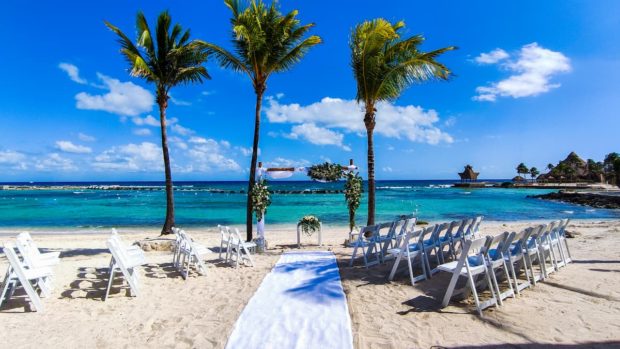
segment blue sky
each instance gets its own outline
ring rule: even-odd
[[[313,33],[321,36],[325,42],[314,49],[293,70],[270,78],[262,121],[260,161],[274,165],[307,165],[327,160],[344,163],[352,157],[365,172],[365,145],[361,108],[354,103],[355,85],[349,65],[348,35],[357,22],[378,17],[407,22],[406,35],[423,34],[426,38],[425,51],[454,44],[460,48],[440,59],[456,73],[451,82],[438,82],[410,87],[396,102],[379,106],[376,145],[377,178],[382,179],[454,179],[465,164],[472,164],[484,178],[512,178],[517,162],[541,168],[575,151],[584,158],[602,159],[607,152],[618,151],[620,56],[619,1],[527,1],[511,2],[485,1],[393,1],[380,3],[368,1],[280,1],[283,12],[298,8],[301,21],[317,23]],[[61,2],[12,2],[4,4],[0,17],[5,29],[0,34],[3,45],[0,68],[0,181],[61,180],[163,180],[156,107],[151,86],[129,75],[114,36],[102,23],[105,19],[133,35],[135,15],[141,9],[152,23],[160,11],[170,9],[173,20],[192,30],[192,36],[230,48],[229,10],[219,1],[151,1]],[[253,128],[254,93],[246,76],[219,69],[213,61],[206,64],[213,79],[202,84],[173,88],[169,111],[174,180],[246,179]]]

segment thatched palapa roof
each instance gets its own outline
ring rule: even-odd
[[[461,181],[476,181],[479,174],[479,172],[474,172],[472,166],[470,165],[466,165],[463,172],[459,173],[458,173],[460,177]]]

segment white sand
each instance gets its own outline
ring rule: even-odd
[[[106,286],[105,268],[109,261],[109,254],[105,248],[106,235],[54,235],[34,236],[41,248],[63,252],[61,263],[56,269],[55,291],[53,297],[45,299],[46,313],[28,312],[29,308],[22,293],[0,308],[0,347],[40,348],[45,347],[119,347],[134,348],[138,347],[223,348],[239,315],[282,252],[296,247],[295,228],[291,226],[268,229],[267,236],[272,247],[268,253],[256,256],[256,267],[235,269],[217,262],[217,253],[208,259],[208,276],[194,274],[185,282],[171,266],[171,254],[163,252],[146,252],[149,264],[142,272],[140,298],[127,297],[124,289],[119,293],[119,282],[107,302],[100,301]],[[391,265],[375,267],[368,272],[361,268],[345,268],[351,250],[341,246],[347,232],[345,228],[326,227],[323,236],[325,248],[333,250],[339,260],[340,272],[352,321],[354,346],[358,348],[427,348],[433,345],[453,346],[541,343],[601,343],[602,348],[614,341],[620,344],[620,221],[593,222],[579,221],[568,228],[582,234],[569,242],[575,262],[553,274],[550,280],[524,292],[520,298],[507,300],[502,308],[485,310],[485,319],[478,318],[467,303],[449,305],[446,309],[437,309],[437,300],[442,294],[448,279],[441,275],[412,287],[403,276],[390,283],[385,279]],[[517,222],[504,225],[497,223],[483,223],[483,233],[495,234],[505,230],[517,230],[531,223]],[[214,247],[219,246],[219,236],[211,229],[188,232],[201,242]],[[157,230],[124,234],[125,241],[157,236]],[[4,275],[7,264],[3,255],[0,259],[0,275]],[[317,240],[304,237],[308,244]],[[10,238],[2,236],[0,242]]]

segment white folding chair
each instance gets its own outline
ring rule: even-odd
[[[35,310],[40,312],[44,312],[44,307],[35,286],[41,284],[41,280],[47,279],[52,276],[52,270],[48,267],[27,268],[19,259],[15,251],[15,246],[11,243],[5,243],[3,250],[9,263],[9,267],[3,283],[2,292],[0,295],[0,307],[4,300],[8,300],[13,294],[16,287],[21,286],[25,291],[30,301],[33,305]]]
[[[550,245],[554,252],[553,256],[554,258],[554,265],[558,271],[560,267],[564,267],[567,263],[567,258],[564,254],[564,249],[562,248],[562,244],[560,236],[560,232],[563,222],[562,220],[558,220],[553,222],[554,223],[553,228],[549,233],[547,237]]]
[[[526,265],[526,272],[530,271],[532,283],[535,287],[537,281],[539,281],[545,278],[544,263],[542,259],[540,250],[539,245],[539,236],[543,233],[546,228],[546,224],[536,226],[532,229],[529,238],[527,239],[523,248],[524,258]],[[539,267],[539,273],[537,276],[534,272],[533,262],[537,262]]]
[[[179,251],[180,271],[183,278],[186,280],[193,265],[201,275],[207,275],[207,268],[203,261],[204,256],[210,253],[209,249],[203,245],[196,242],[182,229],[177,232],[180,236],[180,253]]]
[[[504,256],[504,258],[509,268],[515,292],[519,295],[522,290],[531,286],[530,280],[530,276],[527,264],[525,261],[524,245],[525,247],[532,232],[533,228],[527,228],[516,234],[513,240],[513,244],[510,245]],[[525,268],[526,281],[519,280],[517,271],[521,271],[521,266]]]
[[[374,239],[381,263],[385,262],[384,253],[384,247],[390,248],[393,247],[393,240],[395,231],[396,221],[392,222],[388,222],[377,224],[377,229],[375,239]]]
[[[467,231],[465,232],[465,236],[470,239],[475,239],[479,237],[479,228],[481,223],[483,219],[483,216],[478,216],[474,218],[472,223],[469,227]]]
[[[516,234],[505,232],[494,237],[493,237],[487,249],[483,253],[487,260],[489,273],[490,272],[493,283],[490,287],[495,287],[497,297],[500,305],[502,305],[503,300],[508,297],[512,297],[515,298],[515,292],[513,288],[507,263],[504,257],[506,254]],[[501,280],[505,279],[508,285],[508,289],[503,292],[501,291],[498,279]]]
[[[493,288],[489,270],[487,268],[487,264],[482,253],[490,241],[491,237],[487,237],[474,240],[465,240],[461,242],[462,246],[460,252],[459,258],[455,261],[440,265],[438,269],[452,274],[452,276],[445,293],[442,303],[442,307],[446,307],[453,296],[464,294],[469,290],[473,293],[476,306],[479,315],[482,316],[482,310],[491,306],[498,306],[498,302]],[[491,298],[485,301],[481,302],[476,289],[476,283],[474,279],[483,275],[486,277],[486,281],[492,294]],[[457,282],[460,276],[467,277],[467,286],[456,291]],[[480,251],[476,253],[471,253],[471,251]]]
[[[230,251],[230,247],[229,243],[231,239],[231,234],[229,230],[230,228],[227,226],[218,225],[218,228],[220,232],[221,239],[219,253],[218,259],[222,259],[222,253],[225,249],[225,261],[229,260]]]
[[[550,236],[552,235],[558,222],[554,221],[546,226],[544,230],[539,236],[539,243],[538,245],[540,253],[540,258],[539,262],[542,266],[545,278],[549,278],[549,275],[553,273],[559,269],[557,265],[557,260],[554,249],[554,246],[559,246],[556,244],[554,244]],[[549,260],[550,267],[548,267],[547,263]]]
[[[444,252],[446,245],[448,248],[448,253],[450,257],[455,258],[455,253],[453,250],[453,242],[455,231],[462,225],[462,221],[452,221],[449,225],[445,233],[441,236],[439,236],[436,242],[438,250],[440,254],[443,263],[445,263],[445,256]]]
[[[367,269],[370,266],[378,264],[380,261],[380,256],[377,249],[375,241],[376,237],[377,225],[372,225],[370,226],[366,226],[361,228],[357,238],[353,245],[353,250],[349,266],[353,266],[355,259],[360,257],[356,257],[359,249],[361,250],[361,259],[363,257],[364,265]],[[374,258],[370,258],[373,256],[374,254]]]
[[[249,262],[250,266],[254,267],[254,263],[251,255],[250,250],[256,248],[256,242],[248,242],[242,239],[240,234],[237,228],[233,228],[230,237],[230,243],[229,241],[231,251],[230,256],[231,262],[234,256],[235,266],[238,267],[240,260],[244,265],[246,260]]]
[[[430,256],[433,252],[438,266],[441,262],[436,243],[436,233],[439,229],[443,227],[443,223],[425,228],[420,235],[419,242],[423,255],[424,262],[426,263],[426,270],[428,274],[427,276],[431,278],[433,274],[437,273],[439,270],[436,268],[431,268],[430,261]]]
[[[116,271],[120,271],[130,287],[130,296],[137,296],[139,292],[139,285],[137,267],[138,267],[144,264],[144,259],[139,257],[138,255],[129,255],[126,249],[122,246],[120,244],[118,239],[112,237],[107,240],[106,244],[109,250],[112,255],[112,259],[110,264],[108,285],[103,300],[106,301],[109,295]]]
[[[568,242],[566,236],[566,229],[570,221],[569,219],[562,219],[558,231],[558,236],[560,240],[560,247],[566,250],[564,256],[565,260],[563,262],[568,263],[572,262],[572,258],[568,244]]]
[[[60,252],[55,252],[41,253],[36,244],[28,232],[23,232],[18,235],[16,239],[16,245],[26,264],[26,266],[34,268],[37,267],[51,267],[59,264],[60,260],[59,258]]]
[[[408,270],[411,283],[413,286],[417,281],[426,280],[427,278],[426,264],[423,257],[423,254],[419,240],[422,230],[414,230],[415,226],[413,226],[410,230],[405,233],[405,237],[401,240],[399,245],[397,248],[389,249],[388,253],[396,258],[388,278],[391,282],[393,280],[396,273],[403,258],[407,259]],[[421,266],[422,270],[422,273],[416,277],[412,269],[417,259]]]

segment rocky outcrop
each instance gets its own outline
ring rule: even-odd
[[[610,195],[602,193],[594,193],[564,192],[560,191],[546,194],[529,196],[528,197],[548,200],[552,200],[565,202],[598,208],[613,209],[620,209],[620,195]]]

